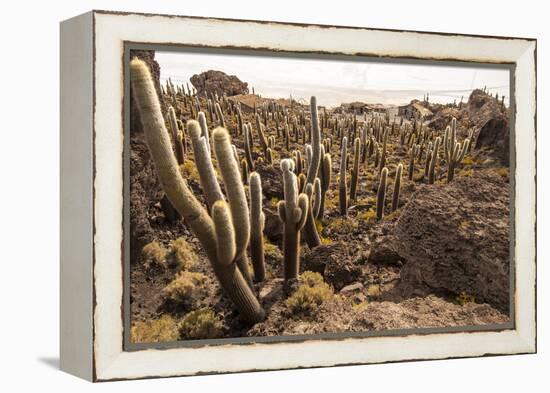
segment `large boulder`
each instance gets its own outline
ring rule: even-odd
[[[202,95],[215,93],[219,96],[225,95],[232,96],[242,94],[248,94],[248,84],[239,80],[240,79],[233,75],[228,75],[221,71],[211,70],[198,74],[193,75],[190,80],[197,91],[198,94]]]
[[[486,302],[505,312],[509,312],[510,278],[510,236],[509,184],[499,176],[490,171],[473,177],[458,177],[450,184],[424,185],[418,189],[404,208],[392,232],[383,241],[376,241],[371,253],[371,257],[382,259],[381,255],[391,260],[403,261],[399,286],[404,296],[422,296],[432,293],[456,296],[463,293],[472,296],[478,301]],[[382,244],[384,249],[378,250],[377,244]]]
[[[483,126],[479,132],[475,145],[475,149],[485,148],[486,147],[492,150],[504,165],[509,165],[510,154],[509,151],[509,145],[510,133],[508,119],[502,115],[491,119]]]
[[[347,285],[356,282],[360,277],[361,273],[361,269],[357,262],[358,257],[353,252],[344,242],[337,242],[327,245],[320,245],[312,249],[304,255],[303,262],[303,269],[320,273],[328,283],[330,283],[336,290],[340,290]]]

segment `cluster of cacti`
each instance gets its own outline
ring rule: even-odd
[[[457,142],[456,119],[452,120],[444,135],[429,128],[421,117],[406,121],[385,111],[362,116],[354,110],[340,111],[318,107],[316,96],[310,98],[309,109],[291,97],[287,102],[257,98],[252,107],[220,92],[198,94],[188,86],[175,86],[170,79],[162,89],[167,110],[163,115],[147,66],[141,60],[131,60],[132,89],[140,114],[146,141],[164,192],[168,199],[203,246],[221,286],[245,320],[253,323],[264,319],[265,313],[256,296],[254,285],[266,279],[266,247],[275,245],[264,242],[265,210],[274,207],[279,195],[264,207],[263,188],[274,188],[273,173],[282,177],[283,199],[277,202],[277,212],[283,228],[283,268],[285,280],[298,278],[300,270],[300,249],[302,241],[311,249],[321,245],[324,226],[336,215],[348,216],[351,221],[364,212],[380,220],[403,205],[411,189],[401,187],[408,182],[433,184],[442,177],[438,166],[447,165],[447,181],[452,181],[456,167],[471,148],[472,134],[461,143]],[[181,169],[192,160],[194,164],[206,206],[202,205],[182,177]],[[332,181],[333,169],[338,178],[338,186]],[[273,268],[268,268],[267,275],[273,275]],[[280,173],[272,168],[279,164]],[[332,168],[333,158],[338,167]],[[424,103],[430,99],[426,93]],[[253,274],[249,268],[249,255]]]
[[[264,318],[265,312],[259,303],[245,277],[248,270],[246,265],[246,272],[237,267],[239,260],[243,260],[249,240],[250,232],[248,207],[237,163],[232,150],[228,133],[222,128],[216,129],[213,134],[214,147],[219,167],[226,189],[229,205],[221,198],[213,203],[210,217],[207,210],[201,205],[188,187],[180,172],[173,151],[151,75],[146,63],[138,59],[133,59],[130,64],[132,88],[143,126],[146,141],[160,181],[167,196],[203,245],[219,282],[240,312],[245,320],[252,323],[260,321]]]
[[[453,180],[454,176],[455,167],[462,161],[469,148],[470,143],[470,139],[466,139],[461,143],[456,142],[456,119],[453,117],[451,121],[451,126],[446,128],[443,142],[444,146],[444,152],[448,167],[447,176],[447,181],[449,182]]]

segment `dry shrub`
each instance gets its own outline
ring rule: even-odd
[[[190,304],[199,297],[205,294],[206,290],[205,282],[207,278],[203,273],[184,271],[182,271],[177,274],[176,278],[165,287],[163,291],[167,298],[181,304]]]
[[[198,257],[196,253],[191,244],[188,243],[185,238],[181,237],[171,243],[172,252],[175,260],[178,266],[183,270],[189,270],[193,268],[197,265],[198,261]]]
[[[315,272],[305,271],[299,278],[299,285],[297,289],[286,301],[287,307],[295,314],[304,314],[308,315],[315,311],[325,301],[330,300],[333,296],[333,292],[330,286],[325,282],[320,274]]]
[[[181,339],[200,339],[217,338],[222,335],[222,324],[220,320],[210,308],[203,308],[202,309],[196,310],[189,313],[185,316],[179,326],[179,331]]]
[[[167,251],[158,241],[154,241],[144,246],[142,250],[142,259],[145,267],[148,269],[156,267],[166,267],[166,261]]]
[[[133,324],[131,331],[131,341],[134,343],[142,343],[165,342],[176,341],[179,337],[178,326],[171,316],[167,315],[164,315],[159,318],[146,321],[139,321]]]

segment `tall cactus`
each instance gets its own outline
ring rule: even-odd
[[[248,210],[245,197],[244,202],[246,208],[236,205],[241,199],[234,196],[241,193],[235,190],[228,191],[230,215],[232,219],[235,238],[235,257],[231,262],[227,255],[217,252],[230,233],[223,231],[233,226],[228,224],[227,211],[223,201],[216,205],[216,222],[209,216],[206,210],[198,201],[188,187],[179,170],[170,142],[151,75],[146,63],[134,57],[130,64],[132,89],[140,115],[144,130],[145,138],[161,184],[169,200],[182,216],[202,244],[211,263],[215,274],[226,293],[236,306],[244,320],[250,323],[255,323],[265,319],[265,313],[236,263],[240,249],[248,244],[248,232],[243,230],[247,224],[241,225],[239,210],[246,210],[246,222],[248,223]],[[244,189],[239,177],[239,171],[226,130],[220,129],[214,131],[214,144],[223,178],[227,189],[241,188],[244,197]],[[237,182],[233,182],[233,177],[228,174],[232,172],[236,172]],[[224,237],[225,239],[218,238],[218,234]]]
[[[408,178],[409,180],[413,180],[414,175],[415,159],[416,157],[419,153],[420,145],[416,144],[409,149],[410,159],[409,158]]]
[[[298,195],[298,187],[296,175],[293,172],[294,162],[290,159],[283,159],[280,164],[283,176],[284,192],[284,200],[278,202],[278,211],[279,217],[284,225],[284,236],[283,240],[284,256],[284,276],[285,280],[296,279],[299,272],[299,258],[300,232],[304,225],[307,218],[307,212],[309,203],[307,195],[303,194]]]
[[[399,200],[401,184],[402,173],[403,169],[402,163],[398,164],[395,176],[392,200],[391,212],[396,211],[399,206]]]
[[[347,198],[347,179],[346,175],[347,161],[347,137],[343,137],[342,141],[340,161],[339,184],[339,202],[340,214],[345,217],[347,214],[348,203]]]
[[[247,162],[250,171],[254,171],[255,169],[254,161],[252,155],[252,143],[251,130],[248,124],[244,124],[244,142],[245,158]]]
[[[305,184],[305,194],[307,195],[309,204],[308,209],[306,222],[302,231],[307,244],[311,248],[317,247],[321,244],[321,240],[318,233],[317,228],[315,224],[314,211],[314,199],[313,201],[314,193],[314,186],[310,183]]]
[[[326,194],[330,186],[331,179],[332,173],[332,163],[331,154],[327,153],[322,154],[322,159],[320,168],[321,194],[319,210],[317,214],[317,218],[322,219],[324,215],[326,196]]]
[[[251,173],[249,178],[250,192],[250,218],[251,228],[250,251],[254,273],[255,282],[262,282],[265,278],[264,245],[263,233],[265,222],[265,216],[262,210],[262,187],[260,175],[255,172]]]
[[[315,96],[312,96],[310,100],[311,124],[311,147],[313,151],[310,162],[308,162],[308,166],[306,184],[312,184],[317,176],[321,159],[321,131],[319,125],[319,121],[317,104],[317,100]]]
[[[384,130],[382,146],[382,150],[379,162],[379,171],[383,171],[382,170],[385,166],[386,162],[387,146],[387,142],[389,129],[387,126]]]
[[[178,164],[181,165],[184,163],[185,158],[183,146],[179,134],[179,127],[178,129],[176,114],[174,109],[171,105],[168,110],[169,124],[171,129],[173,142],[175,147],[176,157]]]
[[[201,132],[201,136],[205,138],[206,143],[209,153],[211,150],[209,137],[209,133],[205,115],[204,112],[199,112],[198,115],[198,121],[200,125]]]
[[[431,152],[431,157],[429,166],[428,177],[428,183],[430,184],[434,184],[435,180],[435,171],[437,164],[438,160],[438,156],[439,146],[441,142],[441,138],[437,137],[435,140],[432,151]]]
[[[456,142],[456,118],[453,117],[451,121],[451,127],[446,128],[443,141],[445,158],[447,162],[448,166],[447,177],[447,181],[450,182],[453,180],[454,176],[455,167],[462,161],[465,155],[469,148],[470,143],[470,139],[465,139],[463,144]]]
[[[377,220],[381,220],[384,215],[384,209],[386,192],[387,180],[388,170],[385,166],[381,172],[377,195],[377,199],[376,210]]]
[[[352,174],[351,178],[350,193],[350,199],[354,201],[356,200],[358,180],[359,174],[359,166],[361,147],[361,143],[360,138],[355,138],[354,143],[354,150]]]

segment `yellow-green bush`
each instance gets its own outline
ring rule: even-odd
[[[286,300],[286,304],[293,313],[298,314],[309,314],[316,310],[324,301],[330,300],[333,296],[333,292],[330,286],[325,282],[320,274],[308,271],[305,271],[299,278],[299,285],[296,291]]]
[[[187,270],[191,269],[196,266],[198,261],[198,257],[195,251],[191,245],[187,242],[185,238],[181,237],[172,242],[171,246],[173,255],[176,262],[182,270]]]
[[[160,318],[146,321],[139,321],[134,323],[131,329],[131,341],[134,343],[145,343],[162,342],[177,341],[179,337],[178,326],[171,316],[167,315],[160,316]]]
[[[189,313],[185,316],[179,326],[179,331],[181,339],[201,339],[216,338],[222,336],[222,324],[220,320],[211,309],[203,308],[202,309],[196,310]]]
[[[144,246],[142,250],[142,259],[145,267],[149,269],[150,268],[158,266],[162,267],[166,267],[166,261],[167,251],[158,241],[154,241]]]
[[[206,290],[205,285],[206,281],[206,277],[203,273],[184,271],[182,271],[177,274],[176,278],[163,289],[164,294],[170,299],[178,303],[190,303],[199,296],[203,295]]]

